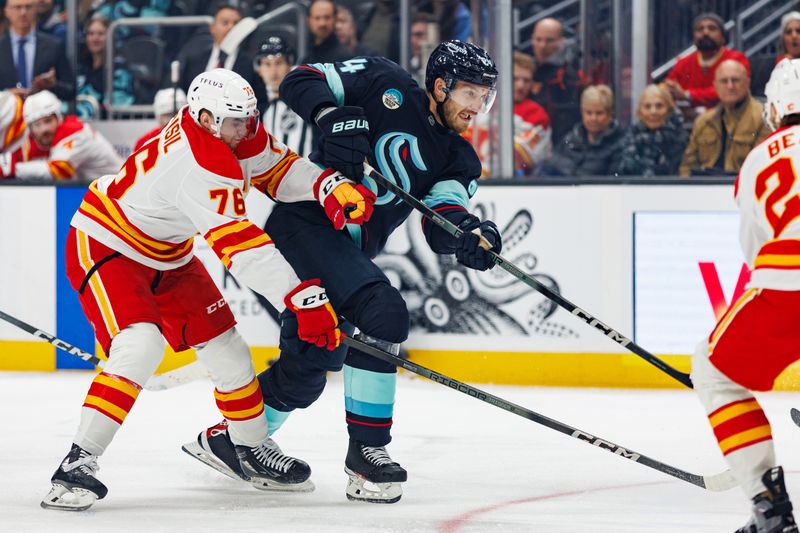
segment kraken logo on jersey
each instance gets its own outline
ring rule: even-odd
[[[403,132],[388,132],[379,138],[375,146],[375,157],[379,170],[384,176],[407,192],[411,191],[410,177],[406,168],[406,161],[410,160],[416,169],[422,171],[428,171],[422,157],[419,148],[418,138],[411,134]],[[376,205],[384,205],[393,201],[395,197],[394,193],[387,191],[377,199]],[[369,183],[370,189],[374,192],[378,190],[377,184],[370,177],[365,177],[365,181]]]

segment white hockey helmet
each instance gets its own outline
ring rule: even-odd
[[[219,136],[220,128],[225,118],[251,118],[258,119],[257,100],[249,83],[241,75],[226,69],[218,68],[200,74],[194,78],[189,88],[188,99],[189,111],[194,120],[199,124],[200,112],[204,109],[211,113],[214,119],[215,135]]]
[[[158,117],[162,115],[173,115],[179,110],[187,104],[186,94],[179,88],[166,88],[158,91],[155,95],[153,103],[154,114]]]
[[[51,92],[47,90],[43,90],[26,97],[23,107],[23,117],[25,122],[29,125],[42,118],[55,114],[58,118],[59,122],[63,119],[62,112],[62,102]]]
[[[764,107],[764,121],[774,132],[779,126],[781,121],[785,116],[793,114],[800,114],[800,59],[787,59],[782,60],[775,66],[765,87],[766,103]],[[773,120],[772,108],[775,112]]]

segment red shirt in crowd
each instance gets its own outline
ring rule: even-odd
[[[714,74],[720,63],[729,59],[736,60],[744,65],[750,75],[750,65],[748,59],[742,52],[723,47],[722,52],[717,60],[709,66],[701,66],[701,56],[699,52],[694,52],[679,59],[666,78],[676,81],[682,88],[688,92],[693,105],[710,107],[716,104],[719,99],[713,84]]]
[[[550,128],[550,119],[544,108],[542,106],[530,99],[526,98],[520,102],[514,104],[514,114],[520,116],[527,124],[536,125],[546,128]]]

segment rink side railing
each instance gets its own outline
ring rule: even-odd
[[[540,281],[681,371],[689,371],[690,355],[698,341],[707,335],[748,277],[738,242],[738,219],[729,179],[706,178],[702,182],[673,178],[654,179],[628,178],[601,185],[605,178],[574,184],[562,181],[484,184],[474,198],[472,210],[496,221],[504,235],[503,255]],[[435,256],[420,237],[418,216],[414,215],[392,235],[385,252],[375,259],[393,283],[400,286],[412,317],[412,333],[404,345],[413,360],[465,382],[535,385],[633,387],[675,387],[675,382],[604,336],[497,269],[482,273],[462,269],[448,256]],[[85,193],[85,184],[30,186],[0,181],[0,226],[21,230],[0,232],[0,247],[8,252],[0,263],[0,309],[87,351],[96,351],[94,337],[64,272],[64,244],[70,220]],[[197,239],[195,250],[235,313],[240,331],[253,348],[254,364],[262,370],[277,354],[278,327],[247,290],[228,274],[205,243]],[[0,370],[49,370],[88,367],[84,362],[9,325],[0,322]],[[249,218],[259,225],[265,220],[271,205],[261,194],[247,196]],[[192,352],[166,353],[161,371],[192,361]],[[794,389],[800,382],[800,374],[793,367],[779,380],[779,388]]]

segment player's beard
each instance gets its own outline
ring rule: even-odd
[[[453,100],[449,99],[443,103],[443,110],[447,124],[455,133],[462,134],[469,128],[471,120],[469,121],[464,121],[459,115],[462,111]]]

